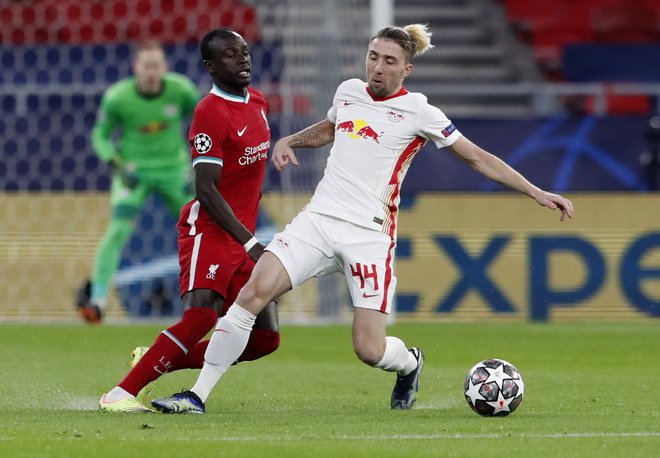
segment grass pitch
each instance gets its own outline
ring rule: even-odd
[[[129,353],[134,346],[150,344],[163,326],[143,325],[88,327],[84,326],[0,325],[0,456],[125,457],[213,456],[416,457],[432,456],[483,457],[657,456],[660,445],[660,321],[622,324],[397,324],[389,334],[400,336],[407,344],[423,347],[427,357],[418,401],[413,411],[389,411],[389,398],[395,376],[362,365],[352,353],[349,326],[305,327],[283,327],[281,348],[266,359],[233,367],[219,384],[207,403],[207,415],[187,416],[102,414],[96,411],[98,398],[121,379],[128,369]],[[522,373],[527,391],[519,410],[507,417],[483,419],[470,410],[462,394],[463,381],[472,364],[492,356],[513,362]],[[160,378],[153,396],[167,395],[193,384],[198,371],[183,371]]]

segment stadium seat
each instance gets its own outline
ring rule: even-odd
[[[120,74],[119,70],[117,66],[109,65],[108,65],[105,70],[104,78],[106,82],[111,83],[117,82],[120,78]]]
[[[36,79],[36,84],[49,84],[50,82],[50,76],[48,72],[43,70],[40,70],[36,72],[35,80]]]
[[[29,126],[28,121],[23,117],[19,117],[21,118],[17,118],[15,124],[14,129],[18,135],[25,135],[28,131]]]
[[[49,142],[49,151],[53,154],[61,153],[63,150],[63,143],[60,137],[53,137]],[[68,162],[72,163],[71,164],[75,165],[75,162],[72,160]]]
[[[46,116],[39,116],[37,119],[37,125],[38,131],[42,133],[46,133],[51,131],[52,121],[50,117]]]
[[[58,82],[61,84],[70,84],[73,82],[74,78],[73,79],[73,74],[70,70],[66,69],[61,69],[58,75]]]
[[[255,8],[235,0],[187,0],[183,2],[141,0],[135,3],[122,0],[78,2],[74,0],[40,0],[37,5],[25,2],[13,2],[0,8],[0,18],[3,25],[2,40],[14,44],[30,44],[59,42],[71,44],[83,42],[117,42],[155,38],[170,42],[179,42],[197,38],[199,31],[214,26],[234,26],[251,42],[259,41],[260,35]],[[195,30],[188,30],[188,23],[196,24]]]
[[[82,94],[73,94],[71,97],[71,107],[77,110],[83,109],[87,102],[86,97]]]
[[[50,174],[52,171],[53,167],[53,163],[51,159],[49,158],[45,158],[40,161],[39,162],[38,169],[39,167],[39,172],[43,174]]]
[[[5,95],[2,99],[2,106],[3,110],[7,112],[11,112],[15,111],[16,107],[16,99],[14,96],[10,95]]]
[[[46,63],[50,66],[56,66],[60,64],[61,56],[60,50],[53,48],[49,48],[51,49],[47,49],[45,54],[46,56]]]
[[[628,4],[609,8],[605,8],[595,11],[592,21],[592,27],[598,41],[609,43],[637,43],[654,42],[659,37],[656,28],[655,11],[644,9],[642,5],[638,5],[634,8],[630,8]]]
[[[28,95],[26,99],[26,103],[28,111],[34,112],[38,110],[39,108],[40,103],[39,98],[35,95]]]
[[[534,56],[544,70],[553,75],[561,70],[562,49],[569,44],[593,42],[594,38],[592,31],[580,20],[570,20],[563,18],[537,25],[532,31],[532,40]]]
[[[553,2],[547,2],[523,0],[506,0],[505,8],[510,21],[518,28],[524,30],[530,30],[538,23],[549,19],[555,17],[563,15],[571,0],[557,0]]]
[[[4,147],[4,154],[7,156],[16,156],[18,150],[18,146],[15,140],[11,139],[10,139],[5,142]]]
[[[551,3],[522,0],[504,0],[507,13],[511,23],[522,32],[522,36],[532,44],[535,57],[552,79],[562,79],[560,56],[564,46],[574,44],[598,42],[603,43],[652,43],[660,40],[660,0],[641,0],[632,7],[628,0],[559,0]]]
[[[29,67],[34,67],[36,66],[38,62],[38,58],[37,54],[36,49],[32,48],[25,48],[24,51],[23,56],[23,60],[22,64],[26,67],[31,68]]]
[[[56,111],[61,109],[63,104],[63,100],[62,96],[56,95],[50,95],[47,99],[48,106],[50,110]]]
[[[563,51],[562,66],[565,78],[570,81],[581,82],[605,81],[614,82],[660,82],[660,45],[650,44],[635,45],[601,44],[567,45]]]

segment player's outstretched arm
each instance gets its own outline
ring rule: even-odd
[[[279,171],[283,170],[290,163],[297,166],[299,163],[292,148],[314,148],[326,145],[334,141],[334,124],[326,119],[289,136],[283,138],[278,141],[273,149],[273,152],[271,160],[276,169]]]
[[[559,195],[547,192],[537,187],[524,178],[521,174],[497,157],[477,146],[465,137],[461,137],[453,144],[449,148],[452,152],[465,161],[475,170],[492,180],[528,195],[541,205],[553,210],[561,210],[560,220],[564,221],[567,217],[572,218],[574,213],[571,201]]]

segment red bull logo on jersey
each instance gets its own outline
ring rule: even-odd
[[[404,114],[400,112],[393,110],[389,110],[387,114],[389,120],[393,122],[399,122],[405,118]]]
[[[349,120],[350,121],[346,121],[339,123],[336,127],[336,131],[347,132],[352,133],[354,130],[354,122]]]
[[[142,125],[139,129],[141,133],[150,134],[158,133],[168,129],[169,123],[165,121],[161,121],[155,120],[156,121],[151,121],[146,124]]]
[[[379,133],[372,128],[366,121],[359,119],[357,120],[350,120],[337,123],[335,129],[338,132],[344,132],[348,134],[349,138],[359,139],[359,138],[371,140],[379,144],[379,138],[383,135],[382,131]]]

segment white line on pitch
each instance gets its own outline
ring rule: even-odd
[[[567,438],[601,438],[608,437],[617,438],[640,437],[660,437],[660,432],[653,432],[608,433],[608,432],[574,433],[528,434],[524,433],[518,434],[440,434],[418,435],[355,435],[321,436],[316,437],[307,435],[295,436],[244,436],[210,437],[199,440],[207,440],[223,442],[243,441],[247,442],[254,441],[266,441],[277,442],[301,439],[308,440],[370,440],[374,441],[391,440],[404,440],[417,439],[421,440],[454,439],[461,440],[490,439],[532,438],[543,439],[550,438],[554,439]],[[190,441],[190,437],[174,438],[176,440],[183,440]]]

